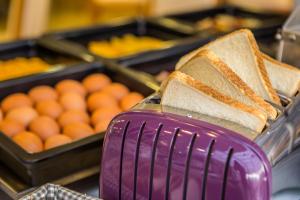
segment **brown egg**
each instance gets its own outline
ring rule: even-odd
[[[63,127],[69,124],[71,124],[77,122],[82,122],[88,124],[89,124],[90,118],[89,120],[89,116],[86,112],[79,110],[67,110],[60,115],[58,119],[59,124]]]
[[[61,105],[57,102],[53,100],[45,100],[47,101],[42,101],[37,103],[36,108],[37,112],[41,115],[45,115],[51,117],[55,119],[59,117],[63,111],[63,109]]]
[[[144,97],[140,94],[136,92],[132,92],[130,93],[123,98],[122,99],[120,103],[121,107],[124,111],[126,111],[133,107],[134,106],[142,100],[143,100]]]
[[[13,137],[13,141],[23,148],[24,149],[29,153],[35,153],[43,151],[43,143],[41,139],[35,134],[30,132],[24,131],[19,133]]]
[[[38,114],[35,109],[34,109],[31,107],[21,107],[17,108],[10,110],[7,114],[5,118],[8,119],[19,122],[20,123],[24,126],[26,127],[32,120],[38,116]]]
[[[46,141],[45,144],[45,150],[60,146],[68,143],[72,142],[72,139],[69,137],[65,135],[59,134],[57,135],[50,136]]]
[[[49,86],[43,85],[39,86],[38,86],[31,89],[28,94],[31,99],[36,103],[42,101],[57,100],[58,96],[58,95],[55,89]]]
[[[36,134],[44,141],[51,136],[56,135],[60,133],[60,129],[56,121],[51,118],[47,116],[39,116],[32,121],[29,126],[29,130]]]
[[[88,125],[85,123],[79,122],[75,122],[77,123],[68,124],[70,125],[65,126],[63,130],[63,134],[64,134],[75,140],[81,139],[89,136],[94,134],[94,130]]]
[[[86,103],[84,99],[84,98],[76,93],[71,92],[63,94],[60,98],[59,101],[59,102],[65,110],[80,110],[85,111],[86,109]]]
[[[114,117],[122,111],[119,107],[102,107],[104,108],[100,108],[94,111],[91,118],[92,124],[95,125],[101,121],[103,120],[107,120],[111,121]]]
[[[104,92],[111,94],[113,96],[118,100],[120,100],[129,93],[129,89],[124,85],[119,83],[112,83],[112,84],[104,88],[103,91]]]
[[[93,111],[99,108],[106,107],[116,107],[118,104],[117,100],[112,96],[106,93],[102,92],[97,92],[92,94],[88,97],[87,104],[90,111]]]
[[[107,86],[111,83],[111,79],[107,76],[103,74],[99,73],[94,73],[96,74],[92,74],[83,79],[82,83],[83,85],[89,93],[90,93],[102,90],[103,88]]]
[[[1,103],[1,107],[3,111],[4,112],[8,112],[10,110],[15,108],[27,106],[31,107],[33,104],[32,100],[25,94],[21,93],[14,93],[16,94],[12,94],[3,99]]]
[[[1,122],[0,123],[0,129],[3,133],[9,137],[12,137],[18,133],[19,133],[25,130],[25,127],[20,123],[16,121],[8,119],[6,119]]]
[[[95,125],[95,131],[96,133],[100,133],[106,131],[111,120],[107,119],[100,121]]]
[[[3,119],[3,113],[1,109],[0,110],[0,121],[4,120]]]
[[[72,92],[77,93],[83,97],[85,97],[86,93],[87,93],[85,89],[82,84],[79,81],[68,79],[61,81],[57,83],[55,87],[59,94],[63,94],[65,93]]]

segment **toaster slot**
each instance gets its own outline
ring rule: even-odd
[[[229,151],[229,153],[228,153],[225,165],[224,173],[223,177],[222,192],[222,198],[220,199],[225,200],[226,194],[226,189],[228,174],[229,169],[230,165],[230,162],[233,155],[234,150],[232,147]]]
[[[195,133],[194,133],[190,143],[187,157],[185,167],[184,177],[183,192],[183,198],[181,199],[186,200],[187,198],[187,193],[188,181],[190,165],[191,158],[195,142],[196,138],[197,138],[197,134]]]
[[[135,156],[134,171],[134,178],[133,199],[135,200],[136,198],[137,182],[138,165],[140,150],[141,141],[144,131],[144,127],[145,129],[146,122],[143,122],[143,123],[139,131],[137,140]]]
[[[202,198],[200,199],[205,200],[206,198],[206,185],[208,173],[209,166],[211,158],[211,156],[215,142],[215,140],[212,140],[209,145],[209,146],[205,162],[204,171],[202,182],[202,189],[201,187],[202,193]]]
[[[154,171],[154,165],[156,154],[157,146],[159,138],[163,125],[164,124],[160,124],[155,135],[154,142],[152,148],[151,162],[150,167],[150,176],[149,180],[150,178],[149,189],[149,200],[153,199],[152,198],[153,182],[154,175],[153,177]]]
[[[229,169],[233,167],[231,166],[230,165],[230,161],[232,157],[233,149],[234,145],[231,144],[226,141],[220,139],[220,138],[216,137],[213,149],[211,153],[211,156],[209,166],[207,173],[206,188],[205,199],[224,199],[224,198],[226,194],[225,190],[228,183],[227,182],[227,178]],[[228,186],[231,187],[232,185]]]
[[[122,136],[121,149],[120,160],[119,177],[119,198],[117,199],[121,200],[122,198],[122,177],[123,161],[124,149],[126,136],[128,132],[128,128],[130,123],[130,121],[128,121],[125,126],[124,131]]]
[[[276,119],[274,120],[268,120],[268,124],[269,124],[268,126],[274,122],[282,113],[285,113],[286,109],[291,105],[293,101],[292,98],[288,97],[287,96],[283,94],[278,91],[277,92],[278,97],[279,95],[280,101],[282,105],[278,105],[272,102],[265,100],[270,104],[277,110],[278,114]]]
[[[285,112],[284,111],[284,107],[281,105],[276,104],[272,102],[265,100],[266,102],[270,104],[276,109],[278,113],[277,117],[281,115],[281,113]]]
[[[288,97],[285,95],[277,91],[277,93],[280,99],[283,106],[285,107],[289,105],[292,101],[292,98]],[[297,96],[297,95],[298,94],[294,95]]]
[[[163,199],[167,200],[169,199],[170,182],[171,174],[172,163],[174,150],[177,138],[180,131],[181,130],[177,128],[175,131],[175,133],[172,139],[171,144],[171,145],[168,157],[167,173],[166,176],[166,183],[165,198]]]

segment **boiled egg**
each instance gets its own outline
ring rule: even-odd
[[[76,122],[71,124],[66,125],[63,129],[63,134],[68,136],[74,140],[76,140],[84,138],[90,136],[94,134],[94,130],[88,125],[85,123],[80,122]]]
[[[24,131],[19,133],[13,137],[13,141],[23,148],[23,149],[29,153],[37,153],[43,151],[43,143],[41,139],[35,134],[31,132]]]
[[[94,73],[96,74],[92,74],[83,79],[82,83],[83,85],[89,93],[91,93],[102,90],[103,88],[107,86],[111,83],[111,79],[109,77],[104,74],[98,73]]]
[[[108,107],[116,107],[118,104],[117,100],[111,95],[103,92],[95,92],[90,95],[87,100],[87,104],[90,111],[93,111],[97,109],[97,108]]]
[[[87,93],[85,89],[82,84],[78,81],[69,79],[65,79],[57,83],[55,86],[56,89],[59,94],[62,94],[71,92],[76,93],[83,97],[85,97],[86,93]]]
[[[1,103],[1,107],[3,111],[3,112],[7,112],[15,108],[27,106],[31,107],[33,104],[32,100],[25,94],[21,93],[15,93],[10,95],[9,95],[3,99]]]
[[[37,86],[31,89],[28,94],[29,96],[33,101],[37,103],[37,102],[53,100],[57,100],[58,96],[58,95],[57,91],[53,88],[49,86],[45,85],[40,85],[42,86]]]
[[[51,136],[56,135],[60,133],[60,129],[59,126],[55,120],[47,116],[40,116],[36,118],[29,124],[29,130],[34,133],[36,134],[44,141]]]

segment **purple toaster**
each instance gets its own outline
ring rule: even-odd
[[[283,108],[278,108],[281,112],[280,116],[274,121],[269,121],[263,133],[252,139],[241,136],[242,128],[237,131],[220,126],[218,120],[210,119],[199,114],[163,107],[159,104],[160,98],[158,94],[154,94],[143,101],[130,111],[119,115],[112,120],[107,131],[103,147],[100,182],[100,198],[107,200],[121,199],[126,200],[138,199],[171,200],[262,200],[271,200],[272,186],[272,167],[293,149],[296,136],[296,124],[300,124],[300,116],[293,111],[300,107],[300,102],[281,96],[287,106]]]

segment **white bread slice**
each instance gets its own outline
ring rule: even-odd
[[[136,110],[142,110],[140,109],[146,110],[161,111],[165,113],[170,113],[179,115],[184,116],[188,116],[189,118],[196,119],[228,129],[240,134],[241,135],[253,141],[254,141],[259,134],[259,133],[256,132],[239,124],[223,119],[218,118],[202,114],[203,113],[198,113],[191,111],[181,109],[168,106],[165,106],[154,103],[140,103],[131,109]]]
[[[198,52],[202,49],[208,49],[212,51],[225,63],[259,96],[267,100],[276,104],[281,105],[280,100],[274,89],[273,89],[270,81],[259,50],[254,37],[250,30],[242,29],[237,31],[233,32],[214,41],[209,43],[201,48],[185,56],[177,63],[176,68],[177,69],[180,67],[190,59]]]
[[[226,64],[215,55],[212,51],[204,49],[200,51],[192,58],[186,63],[178,69],[180,71],[188,75],[210,87],[213,88],[223,94],[241,102],[249,106],[251,106],[264,112],[268,115],[270,119],[275,119],[277,115],[276,109],[272,107],[269,103],[265,102],[262,98],[256,95],[253,90],[238,77]]]
[[[181,109],[168,106],[162,106],[161,104],[161,111],[165,112],[166,113],[171,113],[186,116],[188,116],[194,119],[196,119],[210,123],[215,125],[220,126],[233,131],[253,141],[260,133],[258,133],[246,127],[236,123],[223,119],[206,115],[201,113],[196,113],[192,111],[189,111]],[[147,106],[146,109],[148,108]]]
[[[162,90],[162,94],[161,105],[173,107],[187,110],[231,121],[242,125],[250,129],[260,133],[264,127],[267,121],[267,117],[265,113],[222,94],[212,88],[209,87],[199,81],[194,79],[190,76],[185,74],[178,71],[174,71],[169,77],[164,84]]]
[[[299,69],[284,63],[282,63],[270,57],[265,54],[261,53],[261,57],[262,56],[273,87],[278,91],[287,96],[290,97],[294,96],[298,91],[300,87],[300,71]]]

